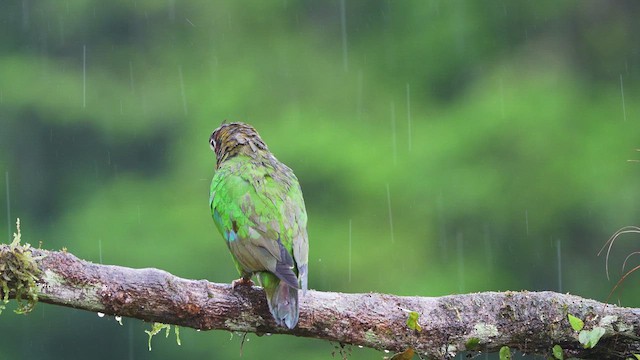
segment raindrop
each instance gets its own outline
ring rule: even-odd
[[[484,246],[485,250],[486,266],[490,273],[491,272],[493,267],[493,254],[492,245],[489,226],[486,223],[484,226]]]
[[[346,17],[346,13],[345,0],[340,0],[340,13],[341,27],[342,41],[343,63],[344,71],[347,72],[348,70],[348,53],[347,40]]]
[[[386,184],[387,199],[388,205],[389,221],[390,227],[391,239],[392,243],[395,243],[394,235],[393,222],[392,212],[390,196],[390,191],[389,184]]]
[[[562,293],[562,276],[561,255],[561,241],[558,239],[556,243],[556,249],[558,268],[558,292]]]
[[[28,29],[29,27],[29,16],[28,1],[24,0],[22,2],[22,25],[23,29]]]
[[[363,74],[362,69],[358,70],[357,81],[357,96],[356,101],[357,105],[357,117],[358,121],[360,121],[362,117],[362,107],[363,107],[362,103],[363,99],[362,100],[363,94]]]
[[[217,76],[217,72],[219,65],[219,61],[217,56],[213,56],[213,61],[210,62],[210,65],[212,77],[212,78],[215,83]]]
[[[169,8],[168,6],[169,14],[169,18],[172,23],[175,21],[175,11],[176,13],[175,4],[175,0],[169,0]]]
[[[64,22],[62,19],[62,17],[60,17],[58,23],[59,21],[59,25],[60,41],[61,45],[65,45],[65,31]]]
[[[436,205],[437,203],[438,225],[440,234],[439,241],[441,257],[445,259],[448,257],[447,234],[446,220],[444,215],[445,213],[443,196],[442,192],[439,192],[437,198]]]
[[[358,348],[363,348],[363,346],[362,345],[358,345]]]
[[[183,105],[183,110],[185,115],[188,115],[187,101],[186,96],[184,84],[183,74],[181,65],[178,66],[180,85],[181,93]]]
[[[406,85],[406,96],[407,102],[406,100],[407,114],[408,136],[408,151],[411,152],[412,144],[412,135],[411,118],[411,114],[410,93],[410,86],[408,82]]]
[[[390,351],[386,349],[384,351],[385,353],[389,353]]]
[[[273,334],[269,333],[264,334],[267,336],[271,336]]]
[[[98,317],[100,317],[101,318],[105,316],[105,314],[100,312],[97,313]]]
[[[148,109],[146,99],[144,92],[141,91],[141,105],[143,113],[146,116],[148,112]]]
[[[115,316],[115,319],[120,325],[124,325],[122,323],[122,317],[120,316]]]
[[[349,232],[348,261],[348,282],[351,282],[352,268],[352,219],[349,219]]]
[[[395,166],[397,163],[397,146],[396,125],[395,102],[391,102],[391,120],[392,142],[392,146],[393,162]]]
[[[129,346],[128,345],[129,360],[133,360],[134,358],[134,347],[133,349],[134,339],[133,322],[129,322],[128,328]]]
[[[98,239],[99,255],[99,263],[101,264],[103,263],[102,250],[102,242],[101,238]]]
[[[623,82],[622,74],[620,74],[620,82],[621,94],[622,102],[623,114],[623,118],[625,122],[627,121],[626,114],[626,110],[624,93]]]
[[[6,190],[6,195],[7,217],[7,223],[8,239],[9,243],[10,243],[12,239],[11,232],[11,225],[10,204],[10,196],[9,175],[8,171],[5,172]]]
[[[505,114],[504,97],[504,90],[503,79],[501,76],[500,78],[499,84],[500,88],[500,103],[501,115],[503,119],[505,118]]]
[[[465,288],[464,275],[465,270],[464,265],[464,250],[463,233],[459,232],[456,237],[457,247],[458,269],[458,279],[459,293],[463,293]]]
[[[193,27],[196,27],[194,23],[187,18],[184,19]]]
[[[133,360],[133,343],[134,345],[133,336],[133,322],[129,322],[129,360]]]
[[[133,74],[133,68],[132,61],[129,61],[129,66],[130,84],[131,92],[134,93],[135,93],[134,79]],[[122,105],[121,106],[122,108]]]
[[[86,108],[86,45],[83,45],[83,108]]]

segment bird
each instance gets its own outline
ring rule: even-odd
[[[307,292],[308,249],[307,216],[302,191],[297,178],[291,169],[277,159],[270,151],[253,126],[241,122],[224,123],[214,130],[208,141],[216,157],[215,172],[211,182],[209,203],[214,223],[224,239],[237,269],[241,277],[231,283],[234,290],[239,285],[253,285],[251,279],[254,274],[264,289],[270,312],[278,325],[293,329],[299,321],[298,291]]]

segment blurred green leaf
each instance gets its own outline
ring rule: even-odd
[[[582,344],[584,348],[593,348],[596,346],[600,339],[605,333],[605,329],[601,327],[595,327],[591,330],[584,330],[580,331],[579,336],[579,340],[581,344]]]
[[[557,344],[553,346],[552,350],[554,358],[558,360],[563,360],[564,358],[563,349]]]
[[[509,347],[507,346],[502,346],[499,352],[499,359],[502,360],[511,360],[511,351]]]
[[[476,350],[479,345],[480,341],[480,339],[476,337],[471,337],[465,344],[465,349],[468,350]]]
[[[602,327],[596,327],[591,330],[590,335],[590,346],[591,348],[595,347],[601,338],[605,333],[605,329]]]

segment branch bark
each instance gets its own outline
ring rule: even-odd
[[[527,353],[550,355],[553,345],[561,345],[565,357],[609,359],[625,358],[640,352],[640,309],[618,307],[571,295],[551,292],[491,292],[434,297],[409,297],[373,293],[357,294],[311,291],[301,297],[299,325],[293,330],[276,326],[269,313],[262,288],[239,287],[233,292],[229,284],[217,284],[202,280],[183,279],[159,269],[134,269],[117,266],[96,264],[81,260],[69,253],[31,249],[41,273],[37,283],[39,301],[51,304],[204,330],[216,329],[243,332],[283,334],[314,338],[396,352],[412,348],[424,358],[450,359],[460,351],[479,351],[494,352],[505,346]],[[604,327],[605,333],[594,348],[584,349],[578,340],[578,333],[568,324],[567,313],[584,320],[585,328]],[[410,311],[418,312],[422,331],[411,329],[407,324]],[[9,245],[0,245],[0,250],[8,251]]]

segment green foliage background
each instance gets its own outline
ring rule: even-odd
[[[0,169],[7,180],[7,191],[0,191],[0,215],[10,227],[20,216],[24,240],[51,250],[63,248],[90,261],[134,267],[157,267],[182,277],[228,282],[238,276],[210,217],[206,199],[215,161],[206,140],[223,119],[253,123],[277,157],[293,168],[301,181],[309,215],[311,289],[347,292],[377,292],[429,296],[489,290],[557,290],[604,301],[618,277],[624,256],[640,247],[640,235],[627,235],[616,244],[611,261],[612,281],[607,281],[599,248],[620,226],[638,225],[640,164],[627,161],[640,158],[640,84],[639,3],[635,1],[343,1],[218,1],[80,1],[3,2],[0,6]],[[144,323],[126,318],[122,327],[111,318],[41,304],[27,317],[5,312],[0,319],[0,358],[86,358],[101,359],[240,358],[240,336],[219,332],[181,331],[182,346],[158,336],[148,353]],[[330,359],[335,344],[293,337],[248,335],[243,358]],[[640,307],[639,274],[632,276],[610,301]],[[354,348],[352,359],[380,358],[374,351]]]

